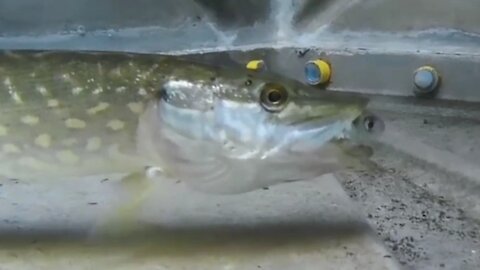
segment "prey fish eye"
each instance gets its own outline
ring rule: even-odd
[[[366,117],[364,120],[364,126],[367,131],[370,131],[374,129],[375,125],[375,120],[371,117]]]
[[[286,89],[279,85],[275,85],[267,84],[262,90],[260,96],[260,102],[263,108],[267,110],[267,111],[276,112],[280,111],[284,108],[287,103],[288,99],[288,93]]]
[[[377,134],[381,134],[385,128],[383,121],[376,116],[372,114],[368,114],[358,118],[355,122],[357,122],[358,126],[360,127],[368,133],[373,135]]]

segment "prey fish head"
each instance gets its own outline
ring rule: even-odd
[[[346,159],[345,140],[349,146],[367,142],[372,138],[382,133],[384,126],[379,118],[366,112],[367,99],[340,93],[329,92],[311,88],[298,82],[274,75],[263,75],[216,70],[215,76],[205,77],[189,74],[173,77],[165,81],[159,92],[157,101],[149,105],[141,119],[138,134],[140,151],[149,156],[154,164],[159,164],[169,174],[204,192],[233,194],[246,192],[283,182],[305,180],[342,169]]]

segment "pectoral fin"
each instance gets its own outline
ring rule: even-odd
[[[146,168],[145,170],[134,172],[122,178],[119,182],[122,191],[126,191],[124,198],[119,206],[115,209],[111,215],[101,222],[100,226],[94,229],[96,236],[108,237],[121,235],[122,234],[133,231],[141,226],[138,222],[140,210],[153,191],[153,181],[156,176],[152,174],[151,168]]]

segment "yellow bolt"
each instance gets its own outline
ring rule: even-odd
[[[305,66],[305,76],[308,83],[312,85],[324,84],[329,82],[331,78],[331,68],[329,64],[325,61],[324,60],[316,59],[317,60],[308,61]]]
[[[263,68],[264,66],[264,61],[262,60],[252,60],[247,63],[246,68],[250,70],[259,70]]]

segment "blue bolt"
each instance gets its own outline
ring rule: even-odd
[[[414,90],[416,94],[428,94],[434,91],[438,87],[439,81],[439,77],[436,71],[433,69],[429,67],[424,67],[417,69],[417,70],[414,74],[414,82],[415,88]]]
[[[433,73],[432,75],[432,72],[425,70],[421,70],[416,73],[414,78],[414,82],[417,87],[421,89],[426,89],[424,90],[431,88],[432,86],[435,82],[435,77]]]

